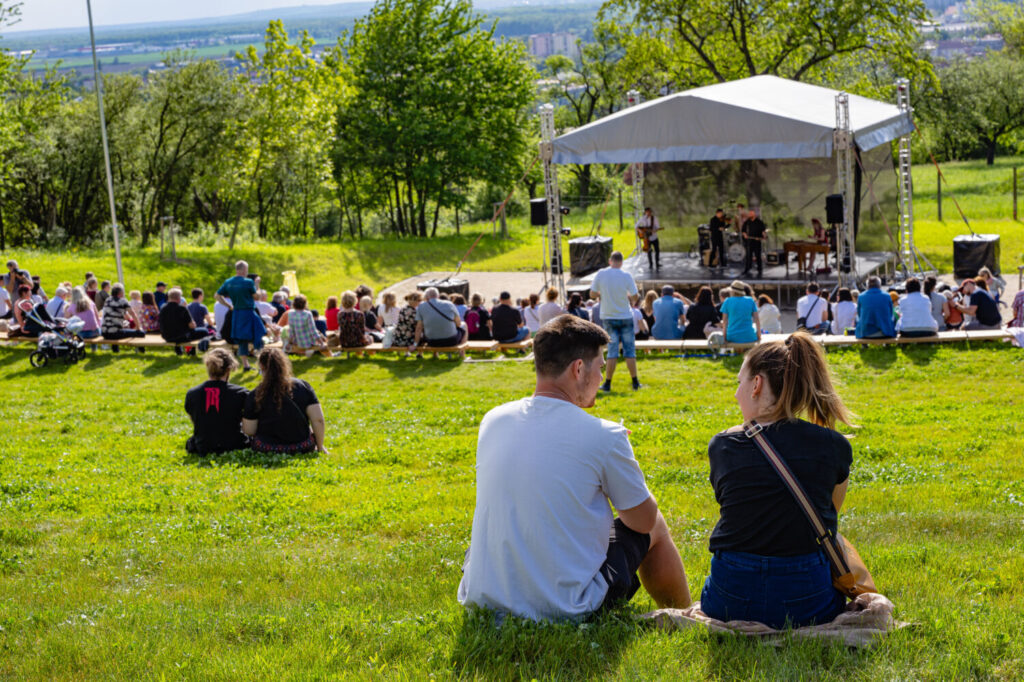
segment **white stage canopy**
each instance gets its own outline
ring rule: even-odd
[[[628,108],[555,138],[553,144],[553,162],[559,164],[619,163],[766,159],[828,158],[833,156],[833,135],[836,125],[835,97],[839,91],[773,76],[763,75],[694,89],[666,96]],[[861,150],[867,150],[910,133],[914,128],[909,114],[900,112],[898,106],[850,94],[849,112],[854,141]]]

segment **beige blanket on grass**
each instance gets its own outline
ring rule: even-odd
[[[701,623],[713,632],[761,637],[776,645],[780,645],[787,632],[798,638],[810,638],[840,641],[851,647],[871,647],[889,632],[907,626],[893,619],[894,604],[881,594],[863,594],[847,604],[846,610],[830,623],[793,629],[789,631],[780,631],[761,623],[750,621],[734,621],[724,622],[709,617],[701,611],[699,601],[687,609],[661,609],[642,615],[663,630],[685,629]]]

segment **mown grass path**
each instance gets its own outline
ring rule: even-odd
[[[327,413],[329,455],[291,460],[233,455],[202,463],[186,456],[182,445],[190,429],[182,405],[184,391],[203,377],[200,363],[164,354],[96,353],[79,366],[31,369],[25,351],[0,349],[3,433],[0,451],[0,678],[7,679],[487,679],[791,679],[882,680],[1020,679],[1024,666],[1024,428],[1021,387],[1024,357],[1016,348],[989,346],[871,348],[830,352],[829,360],[862,427],[855,431],[853,478],[840,526],[857,545],[902,619],[915,623],[866,653],[809,641],[775,647],[694,631],[666,635],[637,626],[631,617],[653,607],[641,594],[630,607],[588,625],[509,624],[499,630],[462,610],[454,599],[474,505],[474,449],[478,421],[490,407],[530,392],[533,368],[527,363],[459,364],[440,361],[298,360],[296,372],[315,387]],[[642,393],[619,391],[601,399],[593,412],[631,427],[633,445],[683,554],[695,594],[708,571],[707,540],[718,511],[707,478],[706,444],[711,436],[740,418],[732,397],[738,360],[662,358],[641,359]]]

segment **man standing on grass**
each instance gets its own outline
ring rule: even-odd
[[[632,380],[632,389],[637,390],[641,387],[637,374],[634,325],[632,307],[638,300],[638,288],[633,278],[628,272],[622,271],[623,257],[622,252],[616,251],[610,255],[609,267],[601,270],[596,274],[591,285],[591,292],[599,295],[600,315],[604,329],[608,332],[610,339],[607,362],[606,379],[600,388],[605,392],[610,392],[612,380],[619,355],[620,342]]]
[[[249,362],[249,343],[253,344],[255,354],[263,347],[263,340],[266,330],[261,317],[255,312],[255,298],[257,289],[253,280],[248,277],[248,263],[239,260],[236,264],[236,275],[226,280],[217,291],[215,295],[217,301],[224,305],[231,313],[231,328],[221,333],[238,345],[238,351],[243,367],[243,372],[251,369]]]
[[[593,407],[601,376],[603,349],[610,339],[603,329],[572,315],[561,315],[543,326],[534,340],[536,387],[534,395],[493,408],[481,422],[477,449],[476,502],[471,541],[458,594],[459,602],[535,620],[581,617],[630,600],[642,583],[659,607],[685,608],[691,601],[683,564],[656,502],[648,490],[623,426],[587,414],[583,409]],[[616,519],[608,503],[619,512]]]

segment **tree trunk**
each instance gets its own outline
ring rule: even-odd
[[[994,164],[994,160],[997,148],[997,143],[995,138],[991,138],[993,139],[986,140],[986,164],[990,166]]]
[[[0,195],[0,252],[4,252],[6,249],[6,240],[4,219],[2,201],[2,195]]]

